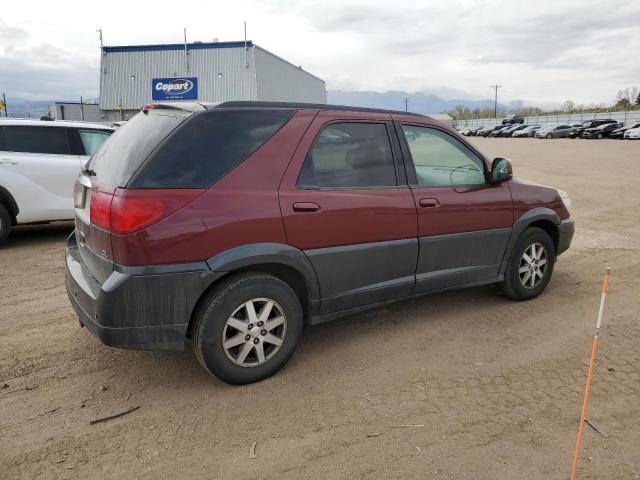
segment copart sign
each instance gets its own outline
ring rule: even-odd
[[[194,100],[198,98],[197,89],[197,77],[174,77],[172,78],[156,78],[152,79],[152,99],[155,100]]]

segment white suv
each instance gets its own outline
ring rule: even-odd
[[[97,124],[50,121],[2,119],[0,123],[0,245],[5,241],[14,225],[72,219],[74,215],[73,195],[74,185],[83,164],[93,153],[113,132],[112,128]]]

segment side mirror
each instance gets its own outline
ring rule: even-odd
[[[509,160],[502,158],[495,158],[493,161],[491,171],[491,183],[499,183],[511,180],[513,177],[513,172],[511,163]]]

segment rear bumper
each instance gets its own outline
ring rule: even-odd
[[[556,254],[559,255],[565,251],[570,247],[571,242],[574,235],[575,223],[573,219],[567,219],[562,221],[558,227],[558,248]]]
[[[69,299],[82,325],[106,345],[121,348],[143,350],[184,350],[189,321],[197,300],[218,274],[211,271],[206,264],[167,265],[147,267],[131,267],[115,266],[114,270],[102,284],[91,275],[79,253],[74,233],[68,239],[66,250],[66,275],[65,282]]]

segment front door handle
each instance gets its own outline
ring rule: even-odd
[[[314,212],[320,210],[320,206],[317,204],[313,202],[295,202],[293,205],[293,210],[297,212]]]
[[[439,206],[440,204],[438,200],[434,198],[423,198],[419,200],[419,203],[420,207],[428,208],[435,207]]]

